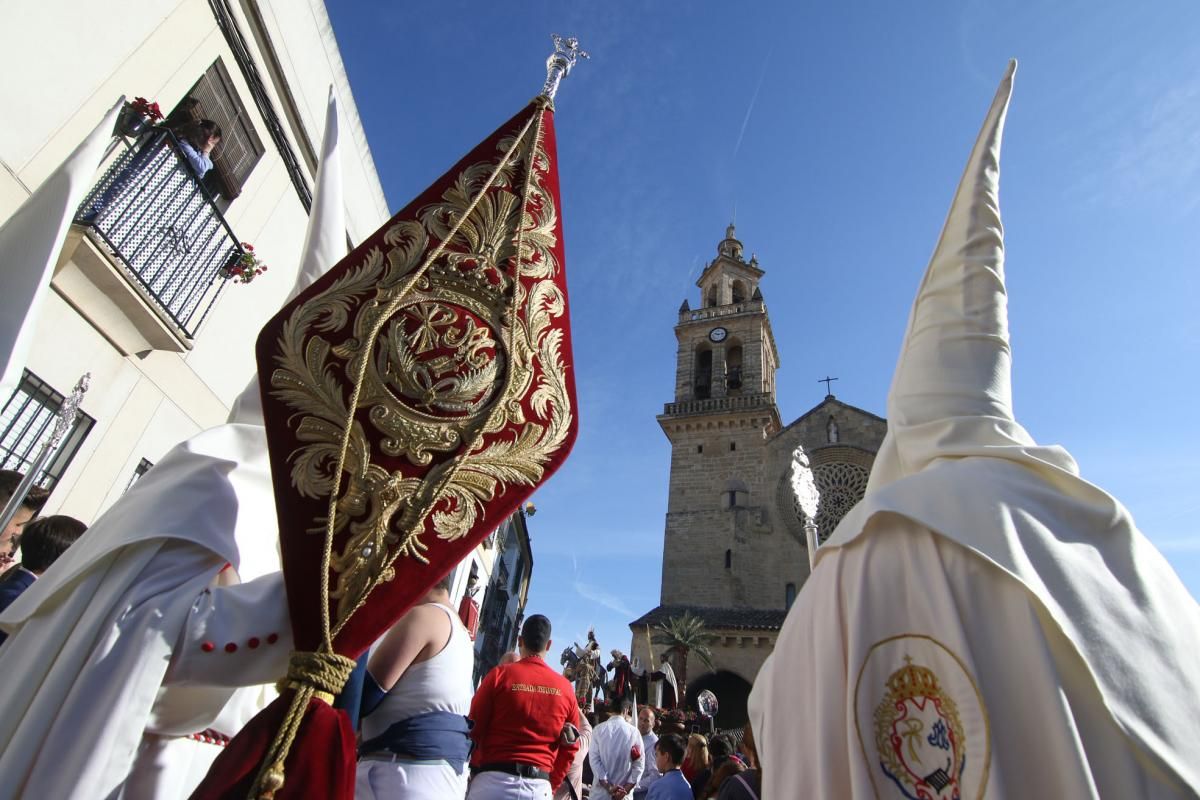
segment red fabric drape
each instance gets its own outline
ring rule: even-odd
[[[464,596],[460,604],[459,611],[460,618],[466,629],[471,640],[474,641],[477,633],[479,622],[479,605],[472,597]]]
[[[284,790],[276,797],[315,798],[354,798],[356,755],[355,733],[346,714],[317,699],[311,699],[297,734],[297,743],[303,746],[293,746],[285,763],[286,779]],[[231,742],[217,758],[192,798],[246,798],[258,773],[261,762],[287,710],[292,695],[290,691],[284,693],[250,721],[235,738],[237,748]]]

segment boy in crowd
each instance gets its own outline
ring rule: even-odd
[[[57,560],[86,529],[86,525],[77,519],[63,515],[55,515],[28,522],[20,536],[21,563],[8,571],[0,580],[0,613],[4,610]],[[0,630],[0,644],[5,641],[8,635]]]
[[[680,768],[685,752],[685,743],[682,737],[677,734],[665,734],[658,739],[655,749],[655,764],[662,777],[657,780],[651,785],[647,794],[647,800],[692,800],[693,793],[688,781],[684,778]]]

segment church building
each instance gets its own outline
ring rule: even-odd
[[[695,696],[706,688],[716,693],[719,703],[718,728],[744,725],[746,699],[758,669],[771,651],[787,611],[810,571],[802,513],[795,503],[789,480],[790,457],[798,443],[807,450],[821,497],[816,522],[821,540],[830,535],[843,515],[862,498],[874,458],[886,432],[886,420],[828,395],[822,402],[785,427],[776,402],[775,376],[781,361],[760,283],[765,273],[754,256],[747,261],[731,224],[716,256],[697,279],[701,301],[697,310],[684,300],[675,329],[678,344],[674,398],[657,418],[672,447],[668,506],[666,516],[660,605],[631,623],[633,655],[650,664],[647,629],[688,612],[702,619],[715,640],[711,646],[715,670],[710,671],[693,655],[686,665],[688,707],[695,710]],[[673,663],[676,675],[682,678],[682,664]]]

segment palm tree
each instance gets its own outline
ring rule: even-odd
[[[667,652],[677,655],[680,666],[679,674],[680,696],[677,701],[682,708],[686,695],[687,673],[687,663],[689,654],[694,654],[710,671],[715,669],[712,658],[711,646],[716,640],[718,636],[707,631],[704,621],[686,610],[681,616],[668,618],[665,622],[655,625],[655,632],[652,638],[653,643],[667,646]]]

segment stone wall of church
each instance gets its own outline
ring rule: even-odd
[[[734,672],[752,685],[763,662],[773,649],[779,631],[729,630],[715,630],[719,640],[711,647],[715,669]],[[708,670],[699,659],[693,656],[689,658],[688,671],[689,679],[696,679]]]
[[[886,420],[867,413],[827,396],[825,401],[788,426],[772,444],[773,447],[794,447],[796,442],[802,443],[810,451],[831,444],[840,443],[862,448],[873,453],[877,451],[887,431]],[[836,441],[830,441],[829,420],[834,421],[836,428]]]
[[[744,417],[695,417],[666,422],[673,442],[670,490],[665,530],[661,603],[728,607],[746,605],[745,574],[755,551],[743,541],[770,532],[762,504],[765,431],[773,423],[768,415]],[[730,567],[725,567],[727,551]]]
[[[770,505],[776,514],[777,527],[788,532],[791,538],[804,542],[803,524],[797,512],[789,480],[792,454],[798,443],[804,445],[814,471],[836,467],[839,472],[838,498],[831,492],[828,499],[839,506],[838,511],[844,511],[851,498],[845,495],[863,489],[877,452],[886,433],[887,425],[885,420],[828,397],[825,401],[781,431],[768,442],[765,467],[774,496]],[[803,573],[807,577],[807,549],[805,545]],[[823,528],[820,532],[823,540],[833,531]],[[833,517],[840,518],[838,512],[830,511]],[[831,419],[835,427],[830,429]]]
[[[717,637],[711,648],[715,670],[731,671],[752,685],[765,658],[772,650],[778,634],[778,630],[755,630],[714,628],[709,630]],[[630,654],[639,660],[639,664],[647,664],[650,657],[650,647],[644,630],[633,630]],[[708,667],[692,653],[688,658],[687,673],[689,683],[710,671]],[[660,654],[665,648],[660,645],[654,645],[654,652]],[[678,676],[679,669],[676,663],[675,668]]]
[[[681,308],[675,331],[678,343],[675,394],[658,419],[672,444],[671,474],[664,542],[661,604],[728,609],[784,610],[809,576],[809,557],[803,519],[795,504],[789,480],[792,451],[801,443],[809,453],[822,498],[816,517],[818,532],[827,537],[846,510],[862,495],[872,463],[886,432],[886,420],[830,397],[784,429],[775,403],[775,372],[780,363],[762,294],[754,292],[763,273],[754,259],[745,263],[731,226],[715,260],[697,281],[703,291],[699,308]],[[721,630],[714,651],[717,666],[752,682],[774,642],[775,630]],[[708,671],[693,658],[687,668],[693,678]],[[740,385],[730,379],[736,375],[735,347],[741,349]],[[699,394],[695,387],[705,373],[710,379]],[[741,281],[738,300],[732,295],[733,280]]]

